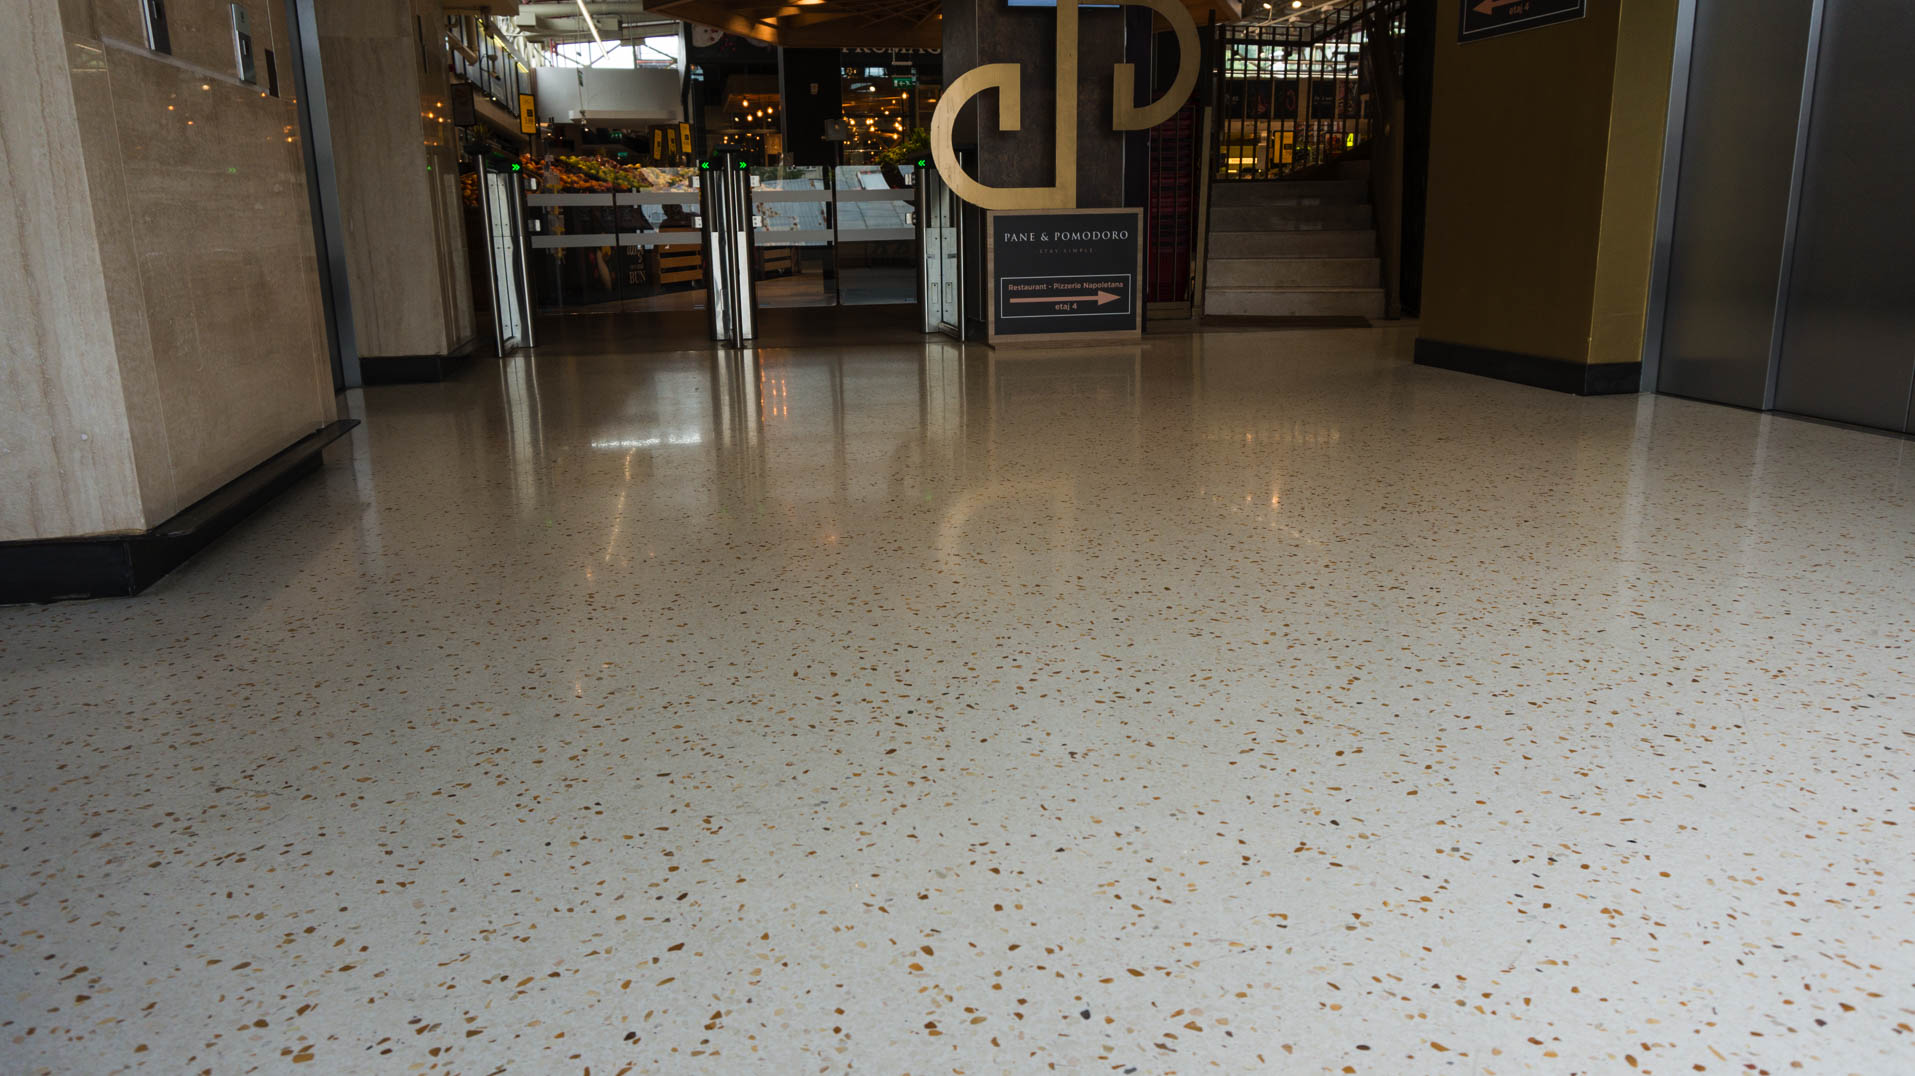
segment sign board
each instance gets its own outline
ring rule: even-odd
[[[1460,0],[1459,42],[1467,42],[1581,18],[1585,15],[1586,0]]]
[[[448,98],[451,121],[456,127],[471,127],[477,124],[475,89],[471,83],[463,82],[455,82],[451,84]]]
[[[535,96],[522,93],[519,97],[519,124],[521,133],[531,134],[537,131]]]
[[[1141,208],[1034,211],[995,211],[988,214],[987,270],[993,292],[988,331],[989,342],[1056,342],[1135,337],[1141,333],[1142,213]]]
[[[232,30],[236,70],[239,80],[248,84],[256,84],[257,80],[249,13],[242,4],[234,3],[229,7]]]

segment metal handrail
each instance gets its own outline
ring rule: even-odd
[[[1402,84],[1402,65],[1389,25],[1388,4],[1380,4],[1368,14],[1363,58],[1369,68],[1377,112],[1370,141],[1370,192],[1385,294],[1385,316],[1393,319],[1401,316],[1401,279],[1406,108]]]
[[[1387,114],[1368,45],[1344,48],[1334,61],[1326,53],[1337,45],[1356,46],[1356,33],[1392,32],[1406,16],[1409,0],[1362,0],[1338,11],[1337,21],[1321,25],[1289,20],[1280,23],[1219,26],[1211,75],[1218,117],[1212,174],[1217,180],[1285,178],[1332,162],[1371,142]],[[1244,65],[1273,68],[1263,77],[1232,77]],[[1388,88],[1397,89],[1400,66],[1392,60]],[[1283,54],[1275,63],[1238,48]],[[1343,64],[1353,51],[1361,53],[1356,72]],[[1333,87],[1327,95],[1321,92],[1325,81]],[[1385,55],[1396,56],[1397,49],[1385,49]],[[1328,115],[1317,110],[1328,104]],[[1361,86],[1367,73],[1370,86]]]

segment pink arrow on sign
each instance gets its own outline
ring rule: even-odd
[[[1480,14],[1492,14],[1499,8],[1523,1],[1521,0],[1483,0],[1473,6],[1473,10]]]
[[[1095,301],[1099,306],[1107,304],[1118,299],[1119,295],[1100,290],[1092,295],[1056,296],[1039,298],[1033,297],[1010,298],[1009,303],[1050,303],[1088,301]]]

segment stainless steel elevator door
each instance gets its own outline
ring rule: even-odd
[[[1915,42],[1915,7],[1906,0],[1826,0],[1793,267],[1788,290],[1776,398],[1777,409],[1876,427],[1911,430],[1909,408],[1915,372],[1915,189],[1915,129],[1906,112],[1911,84],[1909,46]]]
[[[1698,0],[1668,280],[1658,391],[1749,407],[1764,406],[1788,209],[1802,76],[1811,21],[1812,0]]]

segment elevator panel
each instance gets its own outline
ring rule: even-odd
[[[1814,0],[1698,0],[1669,268],[1658,391],[1748,407],[1765,406],[1776,303],[1784,252],[1801,88]]]
[[[1915,8],[1905,0],[1826,0],[1792,267],[1788,289],[1775,404],[1777,409],[1876,427],[1909,430],[1911,385],[1915,380],[1915,206],[1915,129],[1902,110],[1910,87],[1908,45],[1915,40]]]

